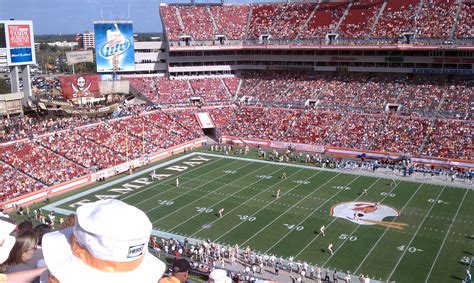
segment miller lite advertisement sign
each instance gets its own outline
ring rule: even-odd
[[[20,65],[27,65],[36,63],[34,44],[33,26],[32,21],[0,21],[0,27],[2,30],[0,33],[0,47],[6,46],[7,53],[7,64],[11,66]]]
[[[122,72],[135,71],[134,58],[133,29],[132,22],[115,21],[113,22],[94,22],[95,40],[97,72]]]

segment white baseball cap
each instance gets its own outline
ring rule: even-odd
[[[232,279],[231,278],[227,276],[227,271],[220,269],[214,269],[209,275],[209,282],[218,283],[231,283],[232,281]]]
[[[0,219],[0,264],[4,263],[7,260],[11,250],[13,247],[16,241],[15,237],[11,236],[10,234],[15,230],[16,226],[15,224],[9,222],[2,219]]]
[[[165,271],[165,264],[148,252],[148,243],[152,228],[152,224],[144,212],[119,200],[111,199],[99,201],[81,206],[77,209],[75,226],[56,232],[44,234],[42,245],[44,257],[47,266],[52,275],[62,283],[106,282],[123,283],[133,282],[156,283]]]

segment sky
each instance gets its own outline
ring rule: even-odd
[[[35,35],[52,34],[75,34],[93,30],[93,20],[133,20],[134,32],[162,32],[162,26],[159,14],[159,5],[161,2],[166,3],[189,2],[189,0],[173,1],[147,0],[0,0],[0,20],[7,20],[12,19],[21,20],[32,20],[33,22]],[[268,0],[226,0],[225,3],[271,2]],[[205,1],[196,0],[196,2],[212,2],[213,0]]]

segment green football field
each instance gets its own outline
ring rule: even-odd
[[[404,181],[399,181],[394,185],[387,179],[317,169],[310,166],[268,162],[259,160],[200,153],[191,153],[108,183],[98,183],[97,187],[83,191],[54,203],[47,208],[63,214],[73,212],[80,204],[107,198],[117,198],[137,207],[146,212],[153,224],[155,235],[176,235],[194,239],[209,239],[223,244],[238,245],[242,248],[248,245],[252,250],[285,258],[290,257],[316,265],[350,272],[354,274],[368,274],[372,279],[402,282],[458,282],[463,279],[474,251],[474,191],[466,189]],[[318,233],[322,225],[326,226],[325,237]],[[328,254],[327,247],[332,242],[334,254]],[[224,207],[224,218],[219,218],[218,211]],[[150,176],[153,170],[156,175],[153,181]],[[287,179],[282,178],[283,173],[287,173]],[[275,197],[280,189],[280,198]],[[360,193],[366,188],[367,194]]]

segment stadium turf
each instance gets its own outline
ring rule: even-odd
[[[145,211],[152,222],[155,230],[196,239],[209,239],[223,244],[238,245],[242,248],[248,245],[256,251],[285,258],[292,256],[297,260],[306,261],[311,264],[350,272],[354,274],[368,274],[372,279],[402,282],[458,282],[463,279],[474,249],[473,231],[474,211],[474,191],[452,187],[401,181],[394,185],[387,179],[317,169],[310,166],[264,162],[256,160],[201,153],[192,153],[123,178],[74,195],[52,204],[49,208],[62,213],[73,212],[77,203],[112,197],[120,199]],[[345,218],[330,216],[331,207],[347,202],[358,204],[376,204],[393,208],[402,214],[397,217],[386,217],[370,225],[361,225],[350,220],[353,214]],[[319,235],[319,227],[326,225],[326,236]],[[158,180],[151,181],[150,174],[154,167]],[[331,242],[333,246],[333,256],[326,249]],[[223,219],[219,218],[218,210],[224,208]],[[287,174],[287,179],[282,178],[283,171]],[[280,189],[280,198],[275,197]],[[367,188],[367,194],[360,193]],[[180,184],[176,187],[176,177]]]

